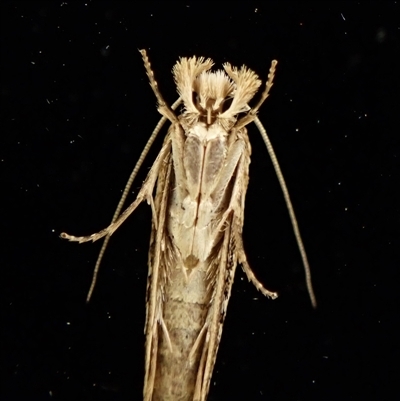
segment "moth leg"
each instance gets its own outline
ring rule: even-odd
[[[84,243],[82,242],[96,241],[101,238],[108,235],[112,235],[137,207],[144,199],[151,203],[152,195],[155,183],[156,183],[160,168],[165,158],[170,153],[171,144],[169,140],[163,147],[160,152],[139,192],[135,201],[121,214],[117,220],[106,228],[98,232],[88,236],[75,236],[65,233],[61,233],[59,237],[75,242]]]
[[[154,199],[152,195],[149,200],[152,212],[152,214],[154,226],[157,231],[158,228],[158,222],[156,210],[154,202]]]
[[[222,230],[223,226],[226,222],[229,216],[233,213],[233,222],[232,235],[234,238],[236,246],[236,252],[238,260],[241,264],[244,271],[248,278],[262,294],[273,299],[277,298],[277,293],[267,290],[257,279],[252,271],[247,259],[244,249],[241,231],[243,218],[244,202],[243,189],[247,187],[248,177],[248,169],[250,153],[248,149],[245,146],[240,148],[240,157],[235,166],[237,171],[230,203],[222,218],[216,230]],[[235,152],[235,148],[232,145],[232,147]]]
[[[246,152],[241,159],[238,168],[237,179],[234,187],[233,194],[236,194],[237,200],[232,206],[234,210],[232,224],[232,235],[235,245],[235,251],[238,261],[242,266],[242,268],[246,275],[249,281],[251,281],[258,291],[259,291],[264,295],[273,299],[277,299],[278,293],[267,290],[259,280],[255,276],[247,260],[244,248],[242,236],[242,232],[244,213],[244,197],[242,188],[247,187],[248,179],[248,170],[249,162],[245,160],[251,156]]]
[[[202,393],[203,376],[205,372],[205,367],[208,354],[208,350],[209,342],[206,338],[202,352],[202,353],[199,365],[198,370],[194,392],[193,401],[201,401],[205,396],[203,390],[203,396]]]
[[[170,337],[168,330],[168,329],[162,316],[159,316],[159,322],[168,345],[168,347],[171,353],[173,351],[172,346],[171,340]]]
[[[199,348],[207,329],[208,329],[208,322],[206,322],[203,326],[189,354],[189,364],[192,365],[195,358],[195,355]]]
[[[240,233],[238,224],[234,224],[233,230],[233,234],[235,239],[236,247],[236,252],[238,260],[249,281],[251,281],[258,291],[260,291],[263,295],[268,297],[272,299],[276,299],[278,297],[278,293],[267,290],[259,280],[255,276],[248,262],[244,249],[242,237],[241,233]]]
[[[146,356],[145,361],[146,364],[145,369],[145,378],[144,387],[143,391],[144,401],[151,401],[152,396],[154,387],[154,382],[155,378],[157,361],[158,341],[158,328],[156,323],[150,330],[147,334],[146,339],[146,354],[148,350],[149,352]],[[148,349],[148,343],[153,345]]]

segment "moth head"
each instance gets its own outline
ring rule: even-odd
[[[248,110],[248,103],[252,98],[261,84],[261,82],[253,71],[244,66],[239,69],[233,67],[228,63],[223,65],[225,71],[221,70],[215,71],[210,71],[213,64],[213,60],[193,57],[191,58],[181,58],[176,64],[173,69],[173,73],[178,92],[182,99],[185,107],[185,112],[197,116],[209,125],[213,123],[216,119],[236,119],[237,115]]]

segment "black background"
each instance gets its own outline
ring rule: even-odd
[[[127,178],[159,117],[138,49],[146,47],[164,97],[171,103],[177,98],[170,70],[179,56],[201,55],[213,58],[217,66],[226,61],[251,67],[265,80],[272,58],[279,60],[275,86],[259,114],[272,140],[290,191],[310,261],[319,308],[313,311],[307,298],[301,262],[281,193],[265,148],[255,126],[249,127],[253,150],[243,236],[248,258],[258,278],[281,296],[275,301],[263,299],[238,268],[208,400],[392,400],[398,398],[398,325],[399,211],[399,34],[399,1],[241,2],[111,2],[91,1],[1,2],[1,139],[2,245],[1,259],[3,356],[2,400],[140,400],[143,382],[146,267],[151,214],[148,205],[142,205],[114,236],[107,251],[92,302],[84,304],[100,243],[79,245],[60,240],[59,232],[87,235],[108,225]],[[161,145],[157,140],[132,188],[136,194]]]

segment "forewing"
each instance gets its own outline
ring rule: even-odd
[[[168,261],[169,257],[166,248],[167,237],[166,218],[170,185],[172,178],[172,156],[170,152],[165,159],[159,173],[153,210],[152,229],[149,252],[149,268],[147,286],[146,313],[146,319],[145,332],[146,336],[145,359],[145,368],[144,401],[151,401],[153,392],[155,375],[157,360],[158,338],[158,315],[161,310],[164,284],[168,274]],[[166,136],[165,142],[170,141],[170,137]]]
[[[248,171],[250,160],[250,146],[246,133],[243,138],[246,145],[243,152],[234,175],[234,180],[229,207],[231,210],[231,214],[226,222],[222,244],[217,258],[219,261],[218,267],[215,273],[215,282],[208,321],[208,328],[203,348],[195,394],[194,401],[206,401],[209,390],[210,383],[222,332],[224,322],[238,260],[235,238],[242,233],[245,196],[248,184]]]

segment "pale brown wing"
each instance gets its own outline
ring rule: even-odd
[[[162,306],[162,293],[167,274],[166,254],[162,247],[165,242],[165,238],[167,234],[166,222],[167,206],[171,179],[172,171],[172,156],[170,152],[165,159],[160,169],[157,182],[157,186],[153,209],[152,229],[149,252],[148,263],[147,300],[146,301],[146,319],[145,332],[146,336],[145,357],[144,401],[151,401],[153,392],[155,375],[157,360],[158,338],[158,331],[157,312]],[[164,143],[169,142],[171,137],[167,136]]]
[[[238,260],[238,256],[236,250],[236,239],[238,235],[241,237],[244,213],[244,204],[248,183],[248,174],[251,150],[247,135],[245,130],[243,130],[243,138],[246,145],[237,167],[233,180],[232,191],[232,196],[230,204],[232,208],[231,216],[227,219],[221,248],[218,255],[219,263],[215,277],[215,284],[211,309],[210,310],[208,329],[200,363],[199,372],[194,401],[206,401],[207,396],[209,391],[210,383],[220,341],[224,322]]]

